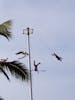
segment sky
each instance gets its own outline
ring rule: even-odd
[[[74,56],[75,50],[75,1],[73,0],[36,0],[38,1],[32,0],[14,0],[16,1],[10,0],[0,0],[0,23],[1,23],[7,20],[11,19],[13,23],[12,24],[12,32],[13,36],[11,40],[8,42],[5,38],[1,36],[0,39],[0,58],[4,58],[8,57],[10,61],[14,60],[18,60],[18,57],[14,54],[18,51],[23,50],[28,50],[27,41],[27,36],[23,34],[23,29],[25,29],[28,27],[33,30],[33,34],[30,35],[30,43],[31,49],[30,47],[31,53],[31,68],[34,69],[33,62],[35,59],[36,63],[41,62],[39,66],[39,73],[32,71],[32,80],[33,96],[33,100],[75,100],[75,54]],[[4,98],[6,100],[30,100],[30,84],[26,82],[21,82],[20,80],[16,79],[9,74],[11,79],[11,82],[8,81],[3,74],[0,74],[0,96]],[[60,62],[51,55],[51,54],[55,52],[63,58],[63,62]],[[20,60],[22,62],[29,68],[28,65],[28,57],[25,58]]]

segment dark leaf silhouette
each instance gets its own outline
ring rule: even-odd
[[[4,100],[1,96],[0,99],[0,100]]]
[[[11,74],[17,78],[21,79],[22,80],[27,80],[28,82],[29,78],[29,72],[25,65],[22,63],[18,61],[14,61],[8,62],[0,61],[0,66],[1,72],[2,70],[4,74],[7,78],[9,81],[9,79],[8,75],[4,72],[5,71],[1,69],[4,69],[8,71],[10,71]]]
[[[0,67],[0,72],[1,72],[5,75],[8,80],[10,80],[9,77],[3,68]]]

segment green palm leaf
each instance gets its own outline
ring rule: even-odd
[[[21,79],[22,80],[27,80],[28,82],[29,78],[29,72],[25,65],[22,63],[18,61],[6,62],[0,61],[0,67],[3,69],[7,69],[5,70],[10,71],[11,74],[17,78]]]
[[[10,29],[11,30],[12,21],[10,20],[9,20],[1,24],[0,25],[0,35],[4,36],[5,37],[9,40],[9,38],[13,37],[12,36],[11,33]]]

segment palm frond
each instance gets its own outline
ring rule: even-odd
[[[18,61],[6,62],[0,61],[0,67],[4,68],[8,71],[9,70],[11,74],[17,78],[21,79],[22,80],[27,80],[28,82],[29,78],[29,72],[25,65],[22,63]]]
[[[7,27],[9,30],[11,25],[12,25],[12,21],[10,20],[7,21],[0,25],[3,25]]]
[[[9,40],[9,38],[13,37],[12,36],[11,33],[10,29],[11,30],[12,21],[10,20],[9,20],[1,24],[0,25],[0,35],[4,36],[5,37]]]
[[[9,76],[7,74],[4,69],[0,67],[0,72],[1,72],[5,75],[8,80],[10,80]]]

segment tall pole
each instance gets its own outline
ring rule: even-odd
[[[30,76],[30,97],[31,95],[30,100],[33,100],[33,96],[32,85],[32,77],[31,64],[31,58],[30,45],[30,30],[29,26],[26,30],[26,34],[28,35],[28,45],[29,57],[29,64]]]

